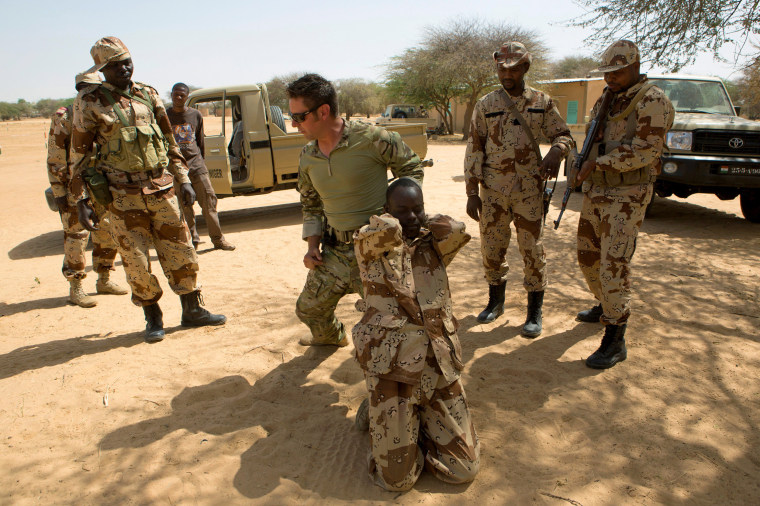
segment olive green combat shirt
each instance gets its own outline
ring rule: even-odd
[[[385,195],[388,185],[387,169],[390,168],[395,177],[412,177],[421,184],[424,174],[420,159],[403,141],[398,133],[388,131],[383,128],[357,121],[345,121],[341,138],[328,158],[321,152],[316,140],[308,143],[301,153],[299,169],[298,190],[301,196],[304,223],[302,235],[304,239],[313,236],[322,236],[325,218],[328,225],[338,231],[348,231],[355,230],[368,223],[370,216],[381,214],[385,203]]]

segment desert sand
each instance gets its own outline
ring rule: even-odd
[[[464,144],[432,142],[427,155],[436,161],[424,180],[427,212],[444,212],[466,222],[474,238],[448,269],[466,362],[463,379],[482,446],[482,470],[472,485],[445,485],[425,473],[411,492],[387,493],[371,483],[366,473],[368,435],[354,429],[353,416],[366,392],[351,346],[342,349],[306,348],[296,343],[308,330],[294,316],[294,305],[305,279],[300,210],[296,190],[219,200],[222,227],[237,251],[213,251],[207,235],[200,249],[200,277],[207,309],[228,315],[226,326],[191,330],[180,327],[180,304],[153,260],[165,293],[161,301],[168,338],[154,345],[143,343],[143,312],[125,296],[97,296],[98,306],[89,310],[67,305],[68,286],[60,272],[63,250],[60,220],[44,203],[47,119],[0,123],[2,194],[0,284],[0,504],[384,504],[757,504],[760,493],[760,227],[741,218],[738,200],[723,202],[712,196],[659,199],[643,226],[633,264],[633,314],[627,332],[629,359],[607,371],[589,370],[582,361],[598,347],[603,327],[574,321],[575,313],[594,304],[575,262],[575,233],[582,196],[574,195],[558,231],[547,222],[545,236],[550,282],[544,305],[544,335],[532,341],[519,336],[526,304],[518,246],[511,245],[506,314],[492,325],[479,325],[474,318],[488,298],[479,258],[479,232],[467,215],[461,171]],[[350,328],[359,318],[352,295],[340,303],[338,314]],[[87,291],[94,293],[95,275],[84,280]],[[549,218],[556,218],[560,197],[553,200]],[[113,279],[126,284],[120,262]]]

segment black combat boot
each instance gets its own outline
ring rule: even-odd
[[[144,335],[144,340],[149,343],[158,342],[164,339],[165,334],[163,329],[162,312],[157,302],[143,307],[146,323],[146,329]]]
[[[627,349],[626,351],[624,336],[626,328],[626,324],[620,325],[606,325],[605,332],[600,347],[590,356],[586,360],[586,365],[591,368],[598,369],[605,369],[610,368],[618,362],[624,361],[627,357]]]
[[[486,307],[477,317],[477,321],[481,323],[489,323],[493,321],[504,313],[505,292],[506,282],[495,285],[489,284],[489,300]]]
[[[603,314],[603,310],[601,304],[599,304],[589,309],[577,313],[576,319],[582,322],[595,323],[599,323],[600,319]]]
[[[187,294],[180,295],[182,310],[181,325],[187,327],[197,327],[209,325],[221,325],[226,323],[226,316],[213,314],[201,307],[203,303],[199,290]]]
[[[544,290],[540,291],[528,292],[528,299],[527,316],[526,321],[522,329],[521,335],[528,338],[534,338],[539,336],[542,331],[542,307],[544,294]]]

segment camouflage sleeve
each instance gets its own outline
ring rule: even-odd
[[[172,127],[164,106],[156,90],[151,87],[147,86],[142,90],[148,94],[147,99],[151,100],[154,105],[154,113],[156,121],[161,129],[168,145],[167,153],[169,160],[168,170],[174,177],[176,183],[181,184],[190,182],[186,160],[184,158],[174,137]]]
[[[482,180],[482,167],[485,160],[485,145],[488,133],[482,102],[478,102],[473,113],[470,128],[464,163],[464,173],[467,196],[478,195],[479,191],[479,185]]]
[[[359,265],[364,265],[378,258],[387,252],[391,251],[403,244],[402,231],[399,221],[389,214],[384,214],[379,216],[375,215],[370,217],[369,224],[362,227],[354,234],[354,245],[357,261]]]
[[[67,193],[67,187],[69,182],[68,161],[68,154],[70,141],[71,127],[71,119],[66,108],[61,107],[52,117],[48,139],[47,166],[48,177],[53,193],[54,197],[65,197]]]
[[[448,266],[459,251],[469,242],[471,238],[470,234],[466,232],[464,223],[455,220],[448,216],[439,214],[428,218],[428,226],[434,239],[433,246],[440,254],[444,264]]]
[[[648,166],[653,165],[663,152],[666,132],[672,125],[674,114],[672,105],[662,92],[655,90],[649,90],[636,106],[637,122],[636,133],[630,145],[622,144],[596,160],[597,168],[610,171],[624,172]]]
[[[553,99],[549,98],[546,107],[546,112],[542,126],[542,132],[547,139],[551,142],[552,147],[558,147],[561,151],[562,157],[565,157],[575,145],[573,138],[565,121],[561,116]]]
[[[73,122],[69,163],[69,173],[71,177],[69,184],[69,191],[76,202],[89,197],[82,175],[84,162],[88,153],[92,151],[98,126],[97,119],[94,113],[92,105],[96,99],[92,94],[80,94],[73,103]]]
[[[300,199],[302,207],[303,222],[302,237],[305,241],[308,237],[317,236],[322,236],[323,231],[324,217],[323,204],[320,196],[314,187],[309,175],[308,170],[303,163],[303,152],[302,152],[298,175],[297,189],[300,194]]]
[[[420,159],[417,155],[402,139],[398,132],[392,132],[380,127],[376,127],[373,142],[382,159],[391,170],[394,177],[409,177],[415,179],[421,186],[423,182],[424,172]]]

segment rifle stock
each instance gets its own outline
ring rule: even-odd
[[[588,159],[592,147],[599,132],[603,127],[611,102],[613,94],[608,88],[605,88],[600,108],[596,116],[592,120],[581,150],[574,160],[568,173],[567,182],[567,186],[563,197],[560,211],[557,218],[554,222],[554,230],[558,228],[563,214],[565,210],[570,197],[575,187],[575,181],[582,165]]]

